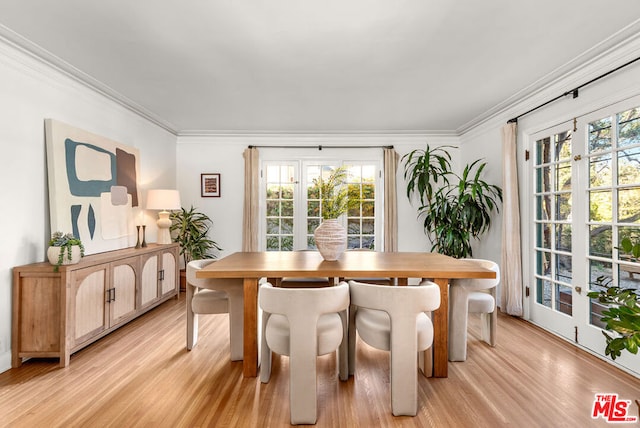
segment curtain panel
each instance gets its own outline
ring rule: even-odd
[[[389,252],[398,252],[398,233],[397,198],[397,171],[399,160],[399,154],[392,148],[384,148],[384,157],[383,161],[384,177],[384,251]]]
[[[503,211],[502,234],[501,279],[501,310],[509,315],[523,316],[523,295],[522,290],[523,286],[521,260],[521,234],[520,221],[516,147],[517,123],[509,123],[502,128],[503,159]]]
[[[242,251],[259,251],[258,227],[259,205],[259,154],[257,148],[246,148],[243,153],[245,170],[244,173],[244,194],[243,217],[243,228]]]

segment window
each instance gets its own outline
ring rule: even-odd
[[[347,230],[349,249],[363,248],[382,249],[382,194],[378,195],[377,189],[381,188],[381,160],[377,159],[353,161],[321,160],[312,160],[292,161],[275,159],[263,161],[262,174],[263,202],[261,206],[263,222],[262,247],[268,251],[289,251],[316,248],[313,235],[316,228],[320,225],[322,218],[321,196],[313,181],[321,176],[326,177],[337,167],[344,166],[348,172],[347,184],[349,195],[360,202],[339,219]]]
[[[619,248],[624,238],[640,239],[640,106],[640,96],[543,130],[532,135],[533,162],[530,162],[531,181],[530,214],[532,228],[527,241],[531,243],[526,283],[532,285],[532,298],[529,302],[529,313],[531,321],[609,360],[605,355],[605,341],[602,334],[602,313],[607,309],[596,300],[588,297],[590,291],[598,291],[610,286],[640,290],[640,264]],[[636,356],[623,354],[614,362],[621,367],[640,374],[640,361]]]
[[[571,224],[572,210],[572,169],[571,165],[572,143],[572,132],[563,131],[536,141],[536,154],[535,175],[536,179],[535,200],[536,215],[535,219],[536,237],[535,249],[536,255],[536,295],[538,303],[564,313],[571,314],[572,308],[572,295],[570,286],[572,277],[572,228]]]
[[[266,198],[265,202],[266,208],[266,246],[267,250],[282,251],[291,251],[294,247],[294,220],[296,211],[294,206],[296,189],[295,169],[294,165],[281,164],[266,165],[266,181],[265,185],[266,189]]]
[[[598,290],[610,283],[617,284],[624,288],[640,288],[640,269],[632,264],[629,256],[618,248],[623,238],[628,237],[636,240],[640,239],[640,107],[599,118],[588,123],[588,152],[589,165],[588,186],[589,214],[588,218],[589,236],[589,281],[591,290]],[[600,320],[603,307],[593,299],[590,304],[590,323],[599,326],[604,326]]]

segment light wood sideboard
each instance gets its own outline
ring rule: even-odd
[[[24,358],[60,358],[60,366],[65,367],[69,364],[71,354],[88,345],[179,293],[179,244],[160,245],[151,244],[141,249],[129,248],[85,256],[78,264],[60,266],[59,272],[54,272],[54,266],[47,262],[36,263],[13,268],[12,325],[12,367],[20,367]]]

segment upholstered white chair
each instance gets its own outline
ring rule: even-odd
[[[449,361],[465,361],[467,357],[467,329],[469,313],[481,313],[481,338],[491,346],[495,346],[496,340],[497,315],[496,304],[496,288],[500,281],[500,272],[498,264],[490,260],[476,259],[468,259],[496,272],[496,279],[457,279],[452,281],[449,290],[450,299],[449,304]]]
[[[418,407],[417,381],[418,369],[418,352],[428,349],[433,344],[433,325],[426,313],[440,307],[440,294],[438,286],[433,282],[424,280],[417,286],[390,286],[369,284],[353,281],[349,282],[351,302],[349,329],[349,374],[355,374],[355,359],[356,330],[364,342],[376,348],[390,351],[390,365],[391,401],[392,413],[396,416],[405,415],[416,416]]]
[[[315,424],[317,419],[316,366],[316,356],[324,355],[338,350],[340,380],[348,380],[347,337],[347,312],[349,305],[349,290],[347,282],[333,287],[311,288],[279,288],[267,283],[259,288],[259,304],[263,311],[261,349],[261,363],[260,378],[262,383],[268,383],[271,373],[272,351],[282,355],[288,355],[290,360],[290,424]]]
[[[196,272],[214,261],[209,259],[195,260],[188,263],[186,269],[187,280],[186,287],[187,333],[187,349],[191,350],[196,345],[198,337],[198,314],[229,314],[230,355],[232,361],[243,360],[243,327],[244,323],[243,316],[244,312],[243,285],[243,279],[196,278]]]

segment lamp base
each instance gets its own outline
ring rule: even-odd
[[[171,244],[172,242],[169,229],[172,223],[169,217],[170,213],[167,211],[162,211],[158,213],[159,218],[157,221],[158,231],[158,235],[157,244]]]

